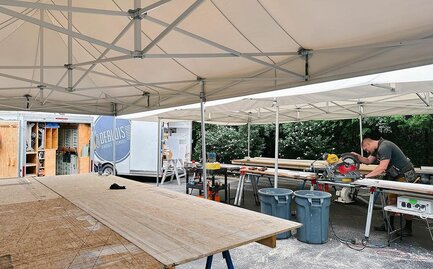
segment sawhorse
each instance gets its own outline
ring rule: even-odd
[[[226,250],[222,252],[223,259],[224,258],[226,260],[227,268],[230,269],[234,269],[234,267],[230,254],[228,250]],[[211,269],[213,259],[213,255],[207,257],[206,265],[206,269]]]

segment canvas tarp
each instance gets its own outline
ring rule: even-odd
[[[25,110],[89,114],[124,114],[200,102],[201,90],[208,101],[292,87],[326,81],[433,63],[433,2],[429,0],[410,1],[402,0],[329,1],[267,0],[254,1],[246,0],[124,0],[102,1],[98,0],[78,1],[68,0],[14,1],[0,0],[0,110]]]

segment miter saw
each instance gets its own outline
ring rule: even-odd
[[[322,177],[323,180],[328,180],[338,182],[349,183],[356,179],[360,178],[361,174],[359,171],[360,163],[356,156],[350,153],[342,154],[340,158],[335,154],[324,153],[323,158],[327,163],[323,172]]]
[[[360,178],[361,174],[359,170],[360,163],[357,157],[350,153],[342,154],[340,158],[336,154],[332,154],[324,153],[323,158],[327,163],[321,177],[322,180],[326,180],[341,183],[350,183],[355,180]],[[357,189],[352,187],[343,186],[341,190],[336,191],[337,198],[337,202],[345,203],[349,203],[353,202],[356,197],[357,193]]]

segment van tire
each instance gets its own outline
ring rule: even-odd
[[[114,169],[112,165],[111,164],[107,164],[103,166],[102,169],[102,174],[109,175],[114,175]]]

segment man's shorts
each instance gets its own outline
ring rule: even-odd
[[[398,195],[394,193],[389,193],[388,196],[388,200],[393,199],[397,199]],[[393,181],[403,182],[407,182],[406,178],[404,177],[400,177],[396,179]]]

